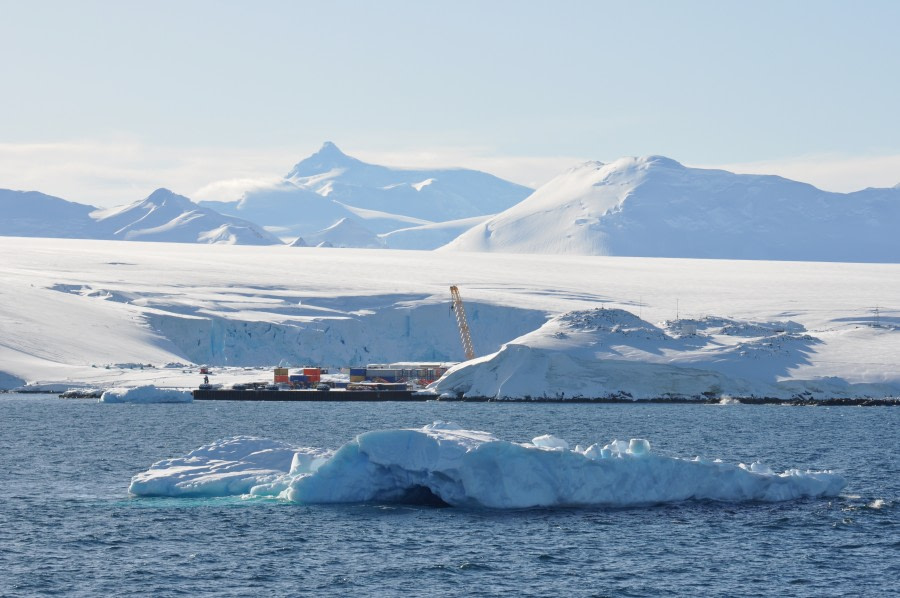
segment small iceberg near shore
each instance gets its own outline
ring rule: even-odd
[[[158,388],[154,384],[135,387],[110,388],[102,393],[99,402],[106,403],[185,403],[193,401],[192,391],[166,388]]]
[[[719,460],[675,458],[653,454],[646,439],[615,440],[607,444],[569,449],[565,440],[547,434],[524,444],[504,441],[487,432],[465,430],[453,424],[438,422],[421,428],[375,431],[361,434],[337,450],[294,447],[278,441],[240,436],[211,443],[181,457],[161,461],[133,477],[128,491],[135,496],[198,497],[244,496],[249,497],[271,497],[302,504],[410,502],[442,503],[453,506],[502,509],[581,506],[630,507],[696,500],[732,502],[763,501],[768,502],[837,495],[847,483],[841,476],[829,471],[802,471],[792,468],[778,474],[759,461],[749,465],[725,463]]]

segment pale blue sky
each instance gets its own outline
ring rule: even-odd
[[[35,188],[89,203],[120,203],[137,199],[145,188],[166,185],[186,194],[209,194],[216,181],[279,175],[327,139],[359,157],[405,165],[474,166],[530,184],[540,183],[566,164],[588,159],[611,160],[624,155],[664,154],[690,165],[718,165],[783,173],[824,186],[849,188],[900,183],[900,1],[662,2],[454,2],[98,1],[61,2],[0,0],[0,115],[0,187]],[[834,178],[844,164],[846,181]]]

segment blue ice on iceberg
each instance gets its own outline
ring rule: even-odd
[[[847,484],[841,476],[829,471],[816,472],[791,469],[778,474],[762,463],[730,464],[715,460],[673,458],[653,454],[646,439],[615,440],[603,446],[569,448],[564,440],[546,434],[526,443],[505,442],[486,432],[466,430],[452,424],[438,422],[421,428],[365,432],[335,451],[312,448],[299,448],[271,440],[248,437],[230,438],[197,449],[184,457],[161,461],[133,478],[128,492],[137,496],[169,496],[202,497],[229,496],[272,497],[304,504],[324,503],[401,502],[429,497],[453,506],[496,509],[571,506],[637,506],[694,500],[738,502],[749,501],[777,501],[837,495]]]

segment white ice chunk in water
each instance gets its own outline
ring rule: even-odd
[[[602,451],[604,450],[596,443],[591,445],[583,451],[585,457],[591,460],[596,460],[602,458],[608,458],[608,454],[604,457]]]
[[[612,440],[605,448],[610,452],[610,456],[621,456],[627,453],[629,445],[628,441]]]
[[[536,437],[532,439],[532,444],[538,447],[559,450],[569,450],[569,442],[549,434]]]
[[[772,470],[769,466],[759,461],[753,462],[750,467],[750,471],[760,474],[773,475],[774,472]]]
[[[239,436],[218,441],[196,449],[184,457],[164,460],[156,463],[147,471],[133,477],[129,489],[130,494],[142,496],[174,496],[197,497],[227,496],[246,494],[255,486],[282,480],[296,466],[298,471],[311,470],[316,460],[327,456],[329,452],[316,449],[297,448],[281,442],[253,437]]]
[[[650,444],[648,440],[644,439],[631,439],[629,442],[628,453],[636,457],[645,456],[650,454]]]
[[[192,392],[185,390],[159,388],[154,385],[143,385],[145,386],[132,387],[110,388],[103,393],[98,401],[104,403],[185,403],[193,401]]]
[[[322,449],[300,448],[265,439],[237,437],[203,446],[184,457],[161,461],[133,478],[129,492],[139,496],[223,496],[234,495],[269,496],[304,504],[408,501],[430,496],[450,505],[480,508],[514,508],[572,506],[637,506],[689,500],[742,501],[775,501],[837,495],[845,486],[844,478],[831,472],[813,472],[790,469],[778,475],[760,461],[748,466],[694,458],[684,459],[651,454],[648,440],[614,441],[600,449],[596,443],[581,451],[570,450],[564,440],[548,435],[536,437],[529,445],[500,440],[489,433],[462,429],[452,424],[439,423],[422,428],[378,431],[361,434],[334,452]]]

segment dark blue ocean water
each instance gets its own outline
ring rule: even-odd
[[[46,396],[0,395],[0,596],[66,595],[241,596],[397,596],[401,595],[644,596],[672,595],[889,596],[900,593],[900,408],[739,406],[452,403],[200,403],[176,405],[111,405]],[[635,509],[543,509],[503,512],[407,505],[304,506],[267,500],[133,499],[126,495],[130,477],[163,458],[179,456],[213,440],[245,433],[302,445],[335,448],[359,433],[376,429],[420,426],[436,420],[451,421],[519,442],[550,432],[574,444],[637,437],[649,438],[656,453],[749,462],[760,459],[778,471],[788,467],[837,470],[850,482],[840,498],[770,504],[691,503]]]

